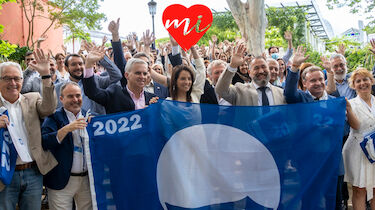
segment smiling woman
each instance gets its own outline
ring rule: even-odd
[[[351,127],[349,136],[343,148],[343,157],[345,169],[345,174],[344,181],[351,183],[353,187],[353,205],[354,209],[365,209],[366,204],[366,194],[367,196],[367,200],[371,200],[373,197],[373,190],[375,190],[375,184],[373,180],[375,179],[375,167],[366,157],[362,151],[359,143],[363,140],[365,134],[374,131],[375,117],[375,97],[371,95],[371,88],[375,81],[375,80],[369,71],[363,68],[359,68],[353,72],[349,80],[349,84],[351,88],[355,89],[357,96],[349,101],[349,105],[360,123],[360,125],[356,128]],[[371,209],[375,209],[375,202],[371,202]]]
[[[171,97],[166,99],[170,99],[178,101],[187,102],[193,102],[192,99],[191,95],[193,87],[192,86],[194,79],[195,81],[195,76],[192,70],[189,66],[182,65],[178,65],[180,66],[175,67],[172,74],[171,79],[170,91]]]

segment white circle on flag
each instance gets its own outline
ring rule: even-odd
[[[219,124],[199,124],[181,130],[175,133],[169,140],[164,147],[159,158],[157,166],[157,182],[159,197],[161,203],[164,209],[166,209],[166,203],[174,206],[186,208],[197,208],[215,204],[239,201],[244,198],[248,197],[258,204],[267,208],[277,209],[280,201],[280,177],[278,169],[273,157],[269,150],[258,140],[249,134],[237,128]]]

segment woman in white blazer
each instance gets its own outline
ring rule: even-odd
[[[353,197],[352,199],[354,210],[366,210],[366,194],[367,196],[367,200],[371,200],[373,197],[373,191],[375,188],[375,165],[371,164],[364,154],[360,146],[360,143],[363,139],[365,134],[375,130],[375,97],[371,93],[371,88],[375,81],[371,73],[367,69],[361,68],[353,72],[349,80],[349,84],[351,88],[355,89],[357,96],[349,101],[353,111],[358,120],[358,127],[351,125],[351,128],[349,136],[343,148],[343,156],[345,171],[344,181],[351,183],[353,187]],[[371,202],[371,209],[375,210],[375,202]]]

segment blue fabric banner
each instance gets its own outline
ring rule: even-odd
[[[0,163],[1,161],[0,170],[0,179],[3,184],[8,185],[10,184],[12,179],[16,164],[17,156],[17,152],[13,144],[12,140],[8,131],[6,128],[0,128],[0,146],[1,150]],[[6,109],[0,108],[0,115],[8,115],[8,113]]]
[[[87,129],[90,137],[89,152],[92,169],[94,206],[101,210],[114,209],[120,210],[187,209],[278,209],[283,210],[306,209],[334,209],[337,179],[341,157],[341,148],[345,117],[345,100],[340,98],[321,102],[265,107],[235,107],[204,104],[193,104],[162,100],[146,109],[97,117],[93,118]]]

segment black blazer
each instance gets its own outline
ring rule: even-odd
[[[201,95],[200,103],[214,104],[218,104],[218,103],[214,87],[210,84],[208,80],[206,78],[204,89],[204,94]]]
[[[89,78],[82,78],[84,92],[90,99],[104,106],[107,114],[127,111],[131,111],[135,110],[135,105],[131,97],[126,88],[126,86],[122,87],[118,84],[111,84],[107,89],[102,89],[98,88],[93,76]],[[156,96],[156,95],[145,91],[145,104],[148,105],[151,98]]]
[[[58,162],[58,165],[50,171],[44,176],[44,185],[51,189],[58,190],[64,189],[69,180],[73,161],[73,152],[74,146],[73,141],[73,137],[71,132],[67,134],[65,138],[59,144],[56,138],[57,136],[57,131],[69,123],[66,113],[63,108],[59,108],[55,113],[47,117],[44,122],[41,129],[42,131],[42,146],[44,150],[49,150],[53,154],[55,158]],[[85,115],[87,111],[81,110],[82,114]]]

